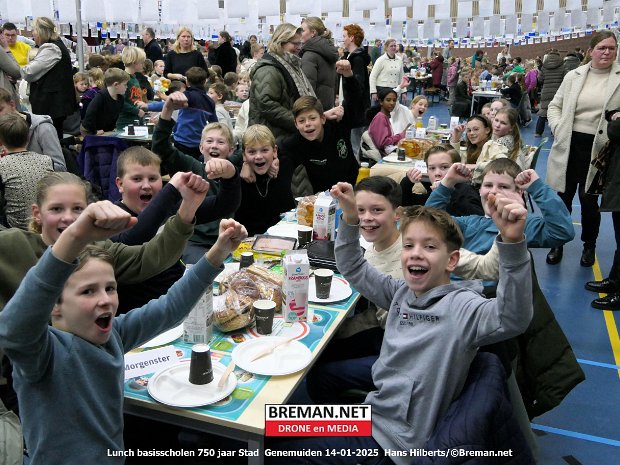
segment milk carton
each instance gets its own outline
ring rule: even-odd
[[[336,207],[336,200],[330,195],[322,192],[318,197],[314,204],[313,223],[313,240],[335,240]]]
[[[306,321],[308,312],[309,272],[309,263],[306,249],[288,251],[284,256],[282,261],[283,275],[283,316],[285,322]]]

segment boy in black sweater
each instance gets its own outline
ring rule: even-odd
[[[105,88],[100,91],[94,98],[88,107],[80,129],[83,134],[101,134],[115,129],[117,119],[123,107],[124,101],[124,97],[129,79],[129,74],[123,70],[116,68],[109,68],[104,75],[104,80]]]
[[[341,181],[355,184],[359,167],[351,145],[351,130],[363,108],[361,92],[359,84],[353,75],[350,62],[346,60],[341,60],[336,63],[336,71],[343,76],[344,104],[344,115],[338,120],[327,120],[320,102],[315,97],[307,96],[300,97],[293,106],[293,113],[298,133],[283,137],[278,144],[281,154],[289,158],[294,166],[304,164],[314,192],[329,190],[335,184]],[[342,111],[339,106],[329,112]]]

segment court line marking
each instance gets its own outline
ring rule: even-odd
[[[564,436],[576,438],[607,445],[615,446],[616,447],[620,447],[620,441],[592,435],[581,433],[563,429],[532,423],[531,422],[531,427],[548,433],[552,433]]]
[[[614,316],[614,312],[610,310],[603,310],[603,313],[612,351],[616,365],[620,365],[620,338]],[[599,281],[603,279],[597,256],[594,265],[592,266],[595,281]],[[620,379],[620,369],[617,370]],[[607,294],[601,294],[599,296],[603,297]]]
[[[581,364],[596,366],[600,367],[613,369],[616,370],[620,370],[620,366],[607,363],[593,361],[589,360],[581,359],[578,358],[577,361]]]

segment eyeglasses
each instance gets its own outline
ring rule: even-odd
[[[598,52],[615,52],[617,48],[618,47],[608,46],[603,46],[601,47],[595,47],[595,49],[594,50]]]

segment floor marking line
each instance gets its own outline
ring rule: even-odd
[[[593,361],[589,360],[581,359],[578,358],[577,361],[582,364],[590,365],[595,366],[617,370],[620,370],[620,366],[607,363]]]
[[[532,423],[531,426],[534,429],[538,429],[550,433],[581,439],[589,441],[617,447],[620,447],[620,441],[582,433],[570,431],[568,430],[541,425]]]
[[[604,310],[603,313],[611,346],[612,351],[616,365],[620,365],[620,338],[614,316],[614,312],[609,310]],[[603,278],[597,257],[594,264],[592,267],[595,281],[601,281]],[[620,369],[618,369],[618,375],[620,379]],[[598,294],[602,297],[607,294]]]

